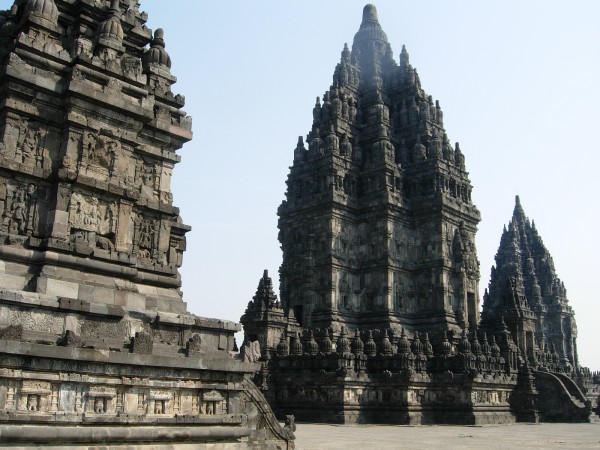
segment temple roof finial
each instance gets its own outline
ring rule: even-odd
[[[354,38],[354,44],[366,41],[378,41],[386,43],[388,42],[387,37],[378,20],[377,11],[374,5],[369,4],[364,7],[362,21],[359,29]]]
[[[365,24],[365,22],[370,21],[378,21],[377,9],[376,8],[373,4],[368,4],[364,7],[363,12],[363,16],[362,23]]]
[[[144,61],[145,65],[150,65],[155,64],[169,68],[171,67],[171,60],[169,55],[165,49],[164,32],[163,28],[159,28],[154,31],[154,36],[150,44],[150,49],[146,51],[144,57]]]
[[[406,49],[405,45],[403,45],[402,48],[400,55],[400,65],[403,67],[408,67],[409,63],[409,55]]]
[[[521,204],[519,195],[515,195],[515,207],[513,213],[513,220],[517,219],[516,220],[524,223],[527,219],[524,211]]]

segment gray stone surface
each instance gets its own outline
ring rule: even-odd
[[[0,88],[3,94],[0,113],[0,445],[88,448],[174,448],[224,448],[271,447],[293,448],[293,434],[279,425],[263,396],[248,377],[253,368],[232,359],[229,354],[239,324],[195,316],[188,312],[182,297],[179,272],[189,226],[183,224],[170,190],[172,170],[181,159],[176,152],[191,139],[191,120],[182,109],[186,99],[171,90],[175,81],[161,28],[152,33],[145,25],[147,18],[137,1],[107,0],[16,0],[10,11],[0,11]]]
[[[523,450],[560,449],[589,449],[600,448],[600,423],[584,424],[557,424],[519,424],[495,426],[429,426],[425,427],[364,425],[340,426],[313,424],[297,424],[296,435],[296,444],[298,450],[310,450],[325,449],[330,450],[363,449],[384,450],[409,449],[432,450],[446,449],[501,450],[515,448]]]

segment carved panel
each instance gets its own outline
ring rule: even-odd
[[[226,399],[220,392],[215,390],[208,391],[202,392],[201,397],[201,409],[200,411],[202,414],[213,415],[227,414],[227,403]]]
[[[115,133],[102,130],[100,133],[91,131],[86,132],[83,137],[83,143],[81,151],[81,166],[80,173],[95,179],[101,180],[105,180],[111,177],[117,180],[119,184],[125,184],[129,161],[129,152],[123,148],[118,138],[111,136]]]
[[[58,335],[63,333],[63,320],[59,315],[40,311],[36,312],[28,310],[17,310],[12,312],[10,321],[10,325],[22,325],[25,330],[40,332],[44,332]]]
[[[48,133],[47,125],[25,118],[8,118],[5,129],[4,142],[4,147],[1,155],[9,161],[14,161],[26,167],[47,168],[51,168],[51,161],[48,150],[46,147],[46,137]]]
[[[137,250],[137,256],[139,261],[146,264],[150,264],[157,259],[158,248],[157,247],[160,223],[158,220],[151,218],[147,218],[140,214],[138,214],[135,221],[134,244]]]
[[[158,200],[158,190],[160,183],[160,177],[159,166],[156,161],[150,161],[140,157],[136,163],[135,175],[136,185],[140,192],[142,198]]]
[[[114,387],[98,385],[90,386],[88,393],[89,396],[98,397],[116,398],[116,388]]]
[[[71,238],[74,242],[85,242],[93,246],[97,246],[106,250],[112,250],[114,247],[114,237],[118,230],[118,226],[119,214],[117,202],[101,202],[98,198],[75,192],[71,196],[69,207],[69,223]]]
[[[50,382],[34,380],[23,380],[21,388],[21,394],[31,394],[46,395],[51,393],[51,386]]]
[[[92,318],[88,317],[83,323],[81,327],[81,336],[84,338],[93,338],[100,339],[105,338],[120,339],[124,339],[129,336],[128,330],[128,326],[126,322],[110,322],[102,320],[95,320]]]
[[[23,183],[15,183],[4,179],[0,179],[0,208],[2,211],[2,231],[13,234],[24,235],[39,235],[43,224],[39,221],[45,217],[48,206],[48,191],[45,187],[37,186],[32,183],[27,184]]]

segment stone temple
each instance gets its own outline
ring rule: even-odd
[[[351,51],[346,46],[334,73],[334,83],[314,107],[312,130],[296,146],[286,197],[279,210],[282,260],[280,301],[266,270],[242,320],[245,336],[243,363],[230,357],[239,324],[191,315],[182,299],[180,271],[189,226],[184,224],[171,195],[170,180],[180,147],[192,139],[191,120],[183,110],[185,98],[171,91],[175,83],[162,29],[151,32],[137,0],[18,0],[0,17],[0,445],[23,448],[294,448],[293,414],[306,421],[410,423],[508,423],[516,421],[587,421],[598,392],[597,377],[578,363],[574,314],[541,238],[517,201],[514,217],[504,233],[480,318],[479,267],[474,241],[480,214],[471,201],[471,186],[460,147],[451,145],[444,129],[442,109],[424,90],[404,48],[397,63],[372,5],[367,6]]]
[[[255,379],[278,414],[293,412],[299,420],[349,423],[372,422],[415,424],[436,423],[484,424],[523,421],[587,421],[598,393],[592,373],[578,364],[574,315],[568,304],[565,288],[555,274],[551,258],[533,224],[527,220],[518,199],[514,216],[502,239],[480,318],[480,269],[474,240],[481,214],[471,200],[471,187],[461,146],[450,144],[439,103],[426,93],[404,47],[397,63],[373,5],[367,5],[351,49],[344,45],[330,88],[315,103],[312,128],[305,141],[299,137],[287,182],[285,199],[279,208],[279,239],[284,256],[280,269],[280,302],[273,292],[271,279],[264,273],[256,293],[241,320],[245,332],[244,358],[263,362]]]
[[[181,297],[179,272],[189,226],[184,224],[172,200],[170,181],[174,165],[181,160],[176,151],[192,138],[191,120],[182,109],[185,97],[171,92],[175,82],[162,30],[151,31],[144,25],[147,19],[136,0],[16,0],[11,9],[0,14],[0,443],[23,449],[38,445],[53,448],[100,448],[149,448],[197,448],[204,444],[220,448],[293,448],[292,426],[281,427],[261,393],[249,378],[255,367],[232,360],[230,354],[239,324],[191,315]]]

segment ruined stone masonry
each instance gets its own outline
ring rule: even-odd
[[[445,130],[441,105],[425,92],[404,46],[397,62],[372,4],[366,6],[351,49],[345,44],[333,76],[333,83],[313,108],[313,125],[305,140],[300,137],[294,151],[284,200],[279,208],[279,236],[284,258],[279,271],[281,301],[274,295],[267,271],[241,319],[245,335],[244,353],[247,360],[263,362],[255,379],[279,415],[294,413],[299,420],[319,422],[424,424],[429,423],[479,424],[524,421],[587,421],[599,389],[592,374],[577,361],[575,320],[563,286],[554,273],[551,257],[517,202],[514,219],[503,237],[480,321],[479,264],[474,240],[480,215],[470,196],[472,190],[460,144],[451,145]]]
[[[173,204],[170,183],[174,165],[181,160],[176,151],[192,138],[191,120],[182,109],[186,99],[171,90],[175,81],[161,28],[152,33],[145,25],[147,17],[136,0],[16,0],[10,10],[0,14],[0,442],[23,447],[42,444],[46,447],[114,445],[142,449],[148,441],[169,448],[193,448],[209,442],[227,448],[252,446],[293,448],[293,434],[278,424],[264,398],[249,378],[253,366],[236,362],[228,356],[238,324],[191,315],[182,299],[180,272],[188,227]]]

